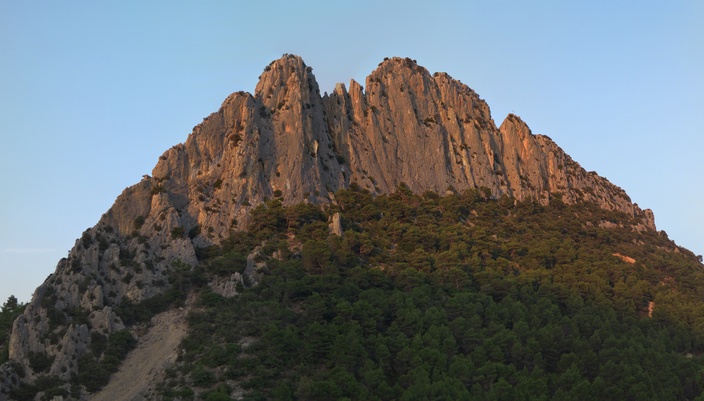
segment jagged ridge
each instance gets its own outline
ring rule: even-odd
[[[160,158],[151,175],[124,191],[96,226],[86,231],[67,257],[59,262],[55,273],[38,288],[24,314],[15,323],[10,345],[10,359],[25,367],[27,381],[36,377],[29,360],[31,355],[45,354],[54,359],[47,373],[68,380],[77,370],[78,359],[89,350],[92,332],[107,335],[125,327],[113,308],[125,299],[138,303],[164,291],[174,264],[196,265],[196,248],[220,243],[232,231],[246,226],[251,208],[269,198],[280,195],[285,204],[334,202],[334,191],[356,183],[376,194],[391,192],[403,182],[415,193],[485,187],[496,197],[506,195],[521,199],[533,199],[544,204],[559,193],[565,203],[592,201],[606,209],[624,212],[642,221],[641,229],[655,229],[652,213],[635,205],[621,188],[592,172],[586,172],[546,136],[534,135],[520,117],[510,114],[497,129],[487,104],[471,89],[443,72],[432,75],[410,58],[386,58],[366,79],[365,88],[352,79],[348,88],[339,83],[331,94],[321,94],[311,68],[298,56],[286,55],[266,66],[253,95],[240,91],[229,96],[218,110],[193,129],[186,142],[168,149]],[[5,365],[4,382],[8,387],[15,374]],[[86,312],[81,322],[68,316],[78,310]],[[55,315],[59,311],[63,320],[57,328]]]

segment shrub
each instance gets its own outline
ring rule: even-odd
[[[137,230],[138,230],[142,227],[145,222],[145,217],[143,216],[139,216],[135,218],[133,224],[134,222],[134,229]]]
[[[209,393],[205,399],[207,401],[231,401],[232,399],[227,394],[217,391]]]
[[[84,248],[84,249],[88,249],[93,242],[93,238],[92,237],[87,230],[85,231],[84,231],[81,238],[82,240],[82,244]]]
[[[30,366],[33,371],[38,372],[42,372],[48,370],[52,365],[54,361],[54,357],[50,357],[44,352],[34,352],[30,351],[28,357]]]
[[[188,235],[188,236],[190,239],[194,239],[195,237],[201,233],[201,226],[199,225],[197,225],[195,226],[189,230]]]
[[[97,360],[94,355],[89,353],[81,357],[78,362],[78,371],[77,378],[79,383],[86,387],[86,390],[90,392],[94,392],[100,389],[108,382],[110,374]]]
[[[212,386],[211,385],[215,382],[215,378],[212,372],[199,365],[191,373],[191,378],[195,386],[203,388]]]
[[[184,228],[179,226],[172,229],[171,233],[172,239],[176,239],[181,238],[183,237],[185,233],[185,229]]]

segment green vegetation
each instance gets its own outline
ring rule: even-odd
[[[23,312],[26,305],[18,302],[17,298],[12,294],[5,303],[4,303],[0,309],[0,364],[4,363],[8,361],[8,344],[14,320]]]
[[[51,400],[55,396],[60,396],[67,397],[70,393],[64,388],[66,387],[60,378],[53,376],[46,376],[45,375],[37,377],[33,384],[21,383],[20,386],[13,389],[9,392],[10,399],[14,401],[29,401],[34,400],[36,395],[41,392],[43,392],[42,400]]]
[[[189,315],[189,334],[183,343],[180,361],[161,388],[164,399],[228,400],[235,382],[249,400],[420,400],[443,399],[466,400],[702,400],[704,357],[704,270],[694,254],[677,247],[662,234],[640,230],[637,221],[621,213],[605,211],[591,204],[566,205],[557,198],[547,206],[505,198],[491,201],[487,191],[471,190],[442,197],[433,193],[414,195],[403,185],[393,194],[375,197],[355,186],[335,194],[338,204],[322,209],[304,204],[284,208],[278,199],[252,209],[253,222],[247,232],[238,232],[220,247],[198,251],[206,277],[243,271],[244,258],[257,246],[268,267],[262,282],[229,300],[211,292],[203,280],[189,281],[199,293],[199,306]],[[335,211],[342,215],[344,236],[330,236],[327,221]]]
[[[67,388],[78,394],[79,385],[85,386],[88,391],[95,392],[107,384],[111,374],[117,371],[122,360],[126,357],[127,353],[136,346],[137,341],[128,330],[120,330],[106,336],[94,331],[91,336],[91,351],[78,359],[78,374],[72,375],[71,384],[64,383],[59,377],[44,375],[38,377],[31,383],[22,383],[17,387],[10,390],[9,394],[12,400],[21,401],[33,401],[38,393],[43,393],[42,400],[50,400],[57,396],[68,397],[70,393]],[[46,369],[52,364],[44,354],[30,354],[30,365],[38,363],[47,364]],[[38,369],[32,366],[35,371],[44,369]]]
[[[139,216],[135,218],[133,223],[134,225],[134,230],[140,230],[143,225],[144,225],[145,221],[145,217],[143,216]]]
[[[79,367],[77,376],[73,378],[74,384],[80,384],[86,387],[89,392],[94,392],[98,390],[108,383],[111,374],[117,371],[121,362],[126,356],[128,352],[136,346],[137,341],[128,330],[121,330],[113,333],[107,337],[95,332],[92,335],[91,353],[86,354],[79,359]]]
[[[70,394],[62,387],[63,384],[60,379],[54,376],[41,375],[31,384],[23,384],[9,392],[11,399],[19,401],[28,400],[32,400],[38,392],[44,391],[44,399],[50,399],[58,395],[66,397]],[[15,296],[10,296],[0,309],[0,365],[8,361],[8,344],[13,322],[18,316],[24,312],[26,304],[19,303]],[[47,371],[54,359],[44,353],[38,353],[30,352],[29,357],[29,363],[31,368],[37,372]],[[13,362],[10,367],[14,369],[20,377],[24,377],[25,373],[21,366]],[[2,389],[3,393],[7,392],[7,389]]]
[[[183,237],[185,233],[185,228],[180,226],[176,227],[174,227],[171,232],[172,239],[178,239]]]

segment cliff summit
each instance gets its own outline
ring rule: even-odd
[[[472,89],[445,73],[432,74],[409,58],[386,58],[367,78],[363,86],[353,80],[348,85],[338,84],[330,94],[321,94],[311,68],[296,55],[286,55],[266,66],[253,94],[238,91],[225,99],[220,108],[195,127],[184,143],[176,145],[162,154],[150,175],[125,190],[95,226],[87,230],[55,271],[36,291],[24,314],[15,321],[8,354],[11,362],[23,368],[25,382],[46,374],[68,381],[78,371],[78,363],[97,342],[125,328],[125,318],[115,311],[122,305],[144,301],[164,292],[174,271],[198,265],[197,250],[222,243],[233,232],[244,228],[250,220],[252,208],[275,196],[288,205],[303,202],[322,204],[335,202],[335,192],[355,184],[375,194],[390,193],[404,183],[413,193],[457,191],[481,187],[497,198],[504,196],[546,204],[557,196],[565,203],[592,202],[602,208],[625,213],[639,221],[641,230],[655,230],[651,210],[641,210],[623,190],[593,172],[586,172],[547,136],[534,135],[526,123],[512,113],[497,127],[491,117],[489,106]],[[0,379],[7,386],[15,385],[21,378],[5,364]],[[35,362],[39,354],[47,362],[40,373]]]

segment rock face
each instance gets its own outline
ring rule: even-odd
[[[485,187],[496,197],[506,195],[521,199],[532,199],[544,204],[559,193],[565,203],[591,201],[606,209],[621,211],[641,220],[643,229],[655,229],[652,213],[633,204],[623,190],[594,173],[585,171],[546,136],[534,135],[520,118],[510,114],[498,128],[492,119],[488,105],[470,88],[444,73],[432,74],[408,58],[385,59],[367,78],[364,87],[352,80],[348,88],[339,83],[331,94],[321,94],[311,68],[295,55],[285,55],[266,67],[253,95],[240,91],[229,96],[218,110],[193,129],[185,143],[170,148],[160,158],[151,175],[124,191],[95,227],[87,229],[66,258],[59,262],[56,271],[37,289],[25,313],[15,321],[10,346],[10,360],[24,368],[26,382],[46,373],[68,381],[77,370],[77,361],[89,351],[94,332],[107,335],[125,327],[115,309],[124,302],[138,303],[166,290],[170,272],[197,264],[196,248],[220,243],[232,231],[246,226],[251,208],[274,196],[280,196],[285,204],[334,202],[334,191],[356,183],[376,194],[392,192],[403,182],[414,192],[458,190]],[[34,371],[29,360],[43,354],[52,362],[42,372]],[[213,287],[234,296],[237,277],[230,283],[213,283]],[[0,371],[0,381],[16,380],[6,365]]]
[[[561,193],[565,202],[592,201],[605,208],[643,217],[649,227],[654,228],[652,216],[634,205],[624,191],[595,174],[586,172],[546,136],[533,135],[527,125],[517,116],[509,115],[498,129],[494,124],[488,106],[474,91],[444,73],[432,74],[409,59],[393,58],[384,61],[366,80],[366,93],[358,83],[351,81],[349,93],[343,85],[338,85],[332,95],[323,98],[328,125],[335,149],[348,163],[350,173],[346,182],[357,182],[377,193],[390,192],[402,181],[415,193],[430,190],[442,193],[451,186],[458,190],[487,186],[495,196],[508,195],[520,199],[530,198],[546,204],[554,193]]]

